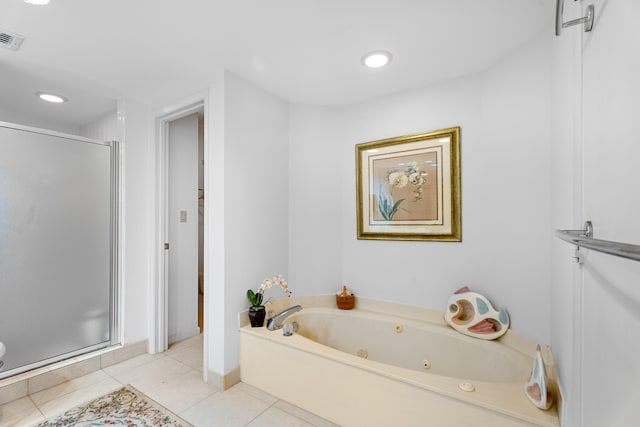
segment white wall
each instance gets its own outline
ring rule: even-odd
[[[210,383],[232,369],[232,366],[225,371],[225,364],[232,365],[226,359],[225,337],[228,333],[226,328],[231,329],[231,324],[225,325],[226,314],[225,310],[227,293],[225,287],[226,280],[225,221],[225,209],[220,208],[220,202],[214,203],[225,198],[225,72],[220,68],[211,78],[206,100],[204,122],[205,126],[204,155],[205,166],[204,175],[204,184],[206,192],[204,203],[204,344],[205,376]]]
[[[5,110],[0,109],[0,121],[34,127],[41,128],[74,135],[80,135],[80,130],[78,127],[64,123],[39,118],[32,115]]]
[[[149,107],[134,99],[126,98],[118,103],[118,117],[127,118],[120,122],[121,136],[121,177],[122,181],[121,204],[123,220],[120,225],[121,241],[120,266],[122,297],[121,305],[124,334],[124,343],[131,343],[148,339],[151,327],[148,315],[153,300],[151,291],[154,281],[153,251],[155,244],[155,232],[151,218],[155,218],[154,173],[155,153],[153,139],[149,132]]]
[[[168,342],[172,343],[199,334],[198,321],[198,224],[199,220],[198,207],[198,112],[169,123],[168,156],[168,221],[170,250],[168,256]],[[180,217],[181,210],[187,214],[183,222]]]
[[[536,341],[550,344],[550,310],[549,306],[550,282],[549,250],[553,233],[550,224],[550,126],[550,86],[551,78],[549,32],[543,32],[533,41],[490,69],[484,76],[481,111],[483,155],[491,157],[476,177],[470,177],[476,188],[467,187],[467,194],[475,194],[479,217],[470,212],[481,232],[471,258],[481,262],[477,271],[490,270],[485,272],[491,280],[483,283],[492,297],[510,310],[513,329]],[[477,160],[481,158],[473,153],[466,158]]]
[[[288,274],[288,254],[289,106],[283,100],[252,85],[230,72],[225,72],[210,86],[210,147],[206,148],[207,172],[205,183],[208,195],[205,200],[207,236],[211,240],[205,249],[209,283],[205,296],[208,324],[206,324],[209,369],[218,376],[227,375],[238,366],[239,350],[238,313],[249,306],[245,296],[248,288],[257,289],[265,277],[278,273]]]
[[[316,295],[325,294],[339,288],[342,278],[343,253],[342,248],[342,237],[343,186],[350,184],[344,180],[343,166],[344,162],[343,154],[339,154],[344,136],[343,122],[336,109],[330,108],[302,106],[292,106],[290,120],[291,143],[289,149],[290,162],[289,167],[289,274],[287,278],[293,295]]]
[[[580,157],[575,155],[581,145],[581,68],[580,64],[581,32],[577,28],[565,30],[561,37],[554,37],[552,31],[552,94],[551,101],[552,125],[550,154],[552,170],[551,203],[551,229],[580,228],[583,221],[581,216],[582,196],[581,184],[582,174],[582,162]],[[550,255],[551,275],[550,301],[551,317],[551,346],[557,366],[565,407],[563,414],[563,425],[579,427],[580,398],[579,393],[582,374],[580,352],[581,342],[580,329],[581,325],[580,274],[573,261],[574,247],[554,237]],[[578,16],[581,4],[565,1],[565,16]]]
[[[100,140],[116,140],[120,142],[120,208],[122,215],[119,233],[119,268],[121,292],[121,326],[123,343],[132,343],[148,339],[150,328],[148,316],[153,277],[152,254],[154,242],[154,231],[150,219],[154,209],[152,164],[155,154],[148,130],[148,106],[134,99],[124,98],[118,102],[117,110],[98,119],[79,129],[79,135]]]
[[[106,115],[97,119],[93,122],[81,127],[80,130],[80,135],[90,138],[106,141],[110,141],[117,140],[119,136],[118,132],[119,126],[117,113],[114,109],[113,113],[106,114]]]
[[[498,307],[506,307],[511,315],[513,329],[543,343],[549,343],[549,269],[548,255],[550,242],[549,201],[549,111],[550,79],[548,38],[541,36],[486,72],[344,108],[324,109],[296,106],[292,108],[291,141],[291,261],[292,291],[307,294],[330,293],[338,291],[342,282],[351,287],[356,294],[376,299],[442,309],[451,293],[464,285],[485,294]],[[356,239],[355,144],[391,137],[445,128],[461,125],[462,203],[463,243],[370,241]]]
[[[574,221],[569,224],[557,224],[558,228],[581,228],[584,219],[593,221],[595,238],[640,244],[640,229],[637,225],[640,209],[640,200],[633,185],[640,180],[637,160],[640,156],[640,146],[637,142],[640,82],[640,44],[634,20],[640,10],[638,2],[631,0],[611,1],[595,0],[596,20],[592,33],[585,34],[578,28],[566,29],[562,37],[554,41],[554,62],[558,93],[554,95],[554,104],[563,105],[565,114],[555,116],[554,127],[566,137],[555,142],[560,146],[554,151],[566,158],[569,151],[569,173],[554,167],[554,182],[573,182],[570,196],[554,198],[554,211],[564,212],[565,220],[572,216]],[[555,292],[553,303],[554,326],[553,341],[562,376],[566,371],[571,375],[564,383],[569,408],[566,426],[625,426],[638,424],[637,403],[640,396],[636,387],[640,372],[636,357],[640,350],[640,264],[587,250],[582,265],[571,264],[566,253],[555,252],[553,287],[564,290]],[[573,288],[568,292],[568,277],[575,279]],[[578,117],[577,126],[571,122],[571,116]],[[580,14],[580,10],[570,10],[571,16]],[[571,265],[571,276],[566,274],[567,264]],[[555,322],[563,320],[572,322],[568,325]],[[571,319],[564,313],[570,308]],[[562,294],[569,298],[560,299]]]

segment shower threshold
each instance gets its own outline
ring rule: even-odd
[[[86,352],[75,356],[67,354],[65,359],[43,366],[37,367],[28,371],[18,373],[0,380],[0,405],[18,399],[90,373],[148,352],[147,351],[147,340],[123,345],[120,344],[106,347],[94,348],[89,348],[90,352]]]
[[[79,356],[96,352],[108,348],[111,344],[108,342],[104,342],[92,346],[86,347],[51,358],[43,360],[30,364],[17,367],[16,368],[4,371],[0,371],[0,380],[24,373],[37,370],[40,368],[45,368],[54,365],[58,363],[77,358]]]

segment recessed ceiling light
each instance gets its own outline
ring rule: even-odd
[[[39,92],[35,94],[41,99],[48,102],[55,103],[63,103],[68,101],[64,96],[58,95],[50,93],[43,92]]]
[[[391,53],[384,51],[374,51],[370,52],[363,56],[362,60],[362,64],[370,68],[378,68],[386,65],[390,62],[392,57]]]
[[[36,5],[46,5],[51,1],[49,0],[24,0],[25,2],[26,3]]]

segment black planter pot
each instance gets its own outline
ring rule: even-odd
[[[250,307],[248,314],[249,315],[250,323],[252,327],[263,327],[266,314],[265,306],[260,306],[258,307]]]

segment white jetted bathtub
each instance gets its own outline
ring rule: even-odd
[[[278,301],[272,308],[275,312],[294,304],[301,304],[304,309],[286,320],[298,322],[298,331],[291,336],[284,336],[282,329],[274,331],[245,325],[241,327],[241,380],[247,383],[343,426],[479,426],[560,426],[556,405],[548,411],[539,410],[529,402],[524,392],[524,385],[530,373],[536,344],[510,331],[498,341],[487,341],[465,336],[455,331],[445,323],[442,312],[361,299],[354,310],[345,311],[335,308],[335,296],[321,296]],[[545,357],[555,394],[555,370],[550,352],[545,348]]]

